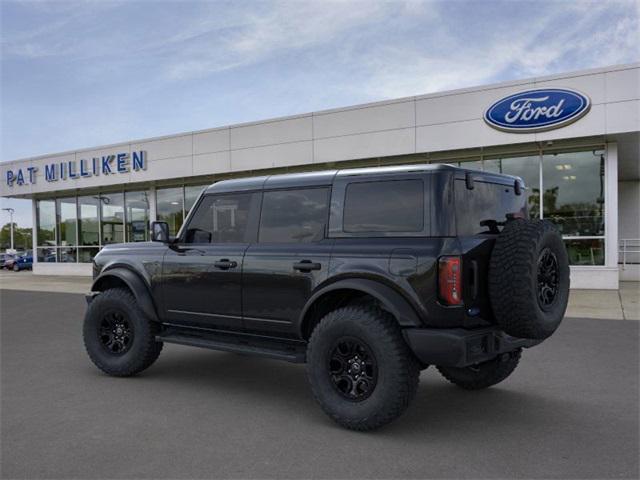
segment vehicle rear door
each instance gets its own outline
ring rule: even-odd
[[[276,333],[287,336],[294,336],[299,315],[316,286],[327,278],[328,269],[333,241],[326,238],[329,209],[330,187],[301,187],[266,191],[263,195],[258,238],[258,242],[250,246],[246,252],[243,267],[243,314],[246,329],[258,333]]]

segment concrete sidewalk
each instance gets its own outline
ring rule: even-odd
[[[566,316],[580,318],[597,318],[617,320],[640,320],[640,282],[621,282],[620,290],[571,290],[569,304]],[[5,271],[0,271],[0,289],[65,293],[85,293],[89,291],[91,284],[91,278],[87,277],[33,275],[33,273],[28,271],[17,272]]]

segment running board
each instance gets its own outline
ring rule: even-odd
[[[240,338],[236,335],[229,334],[202,332],[194,332],[187,329],[177,329],[171,328],[156,336],[156,341],[204,348],[234,353],[258,356],[295,363],[306,363],[306,345],[301,342],[270,339],[262,337]]]

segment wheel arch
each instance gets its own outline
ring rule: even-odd
[[[364,297],[372,298],[379,302],[381,306],[391,314],[401,327],[417,327],[423,325],[415,310],[403,296],[388,286],[375,280],[363,279],[344,279],[323,287],[313,294],[304,307],[299,318],[299,334],[301,338],[308,339],[314,327],[327,312],[340,307]]]
[[[94,281],[91,288],[91,292],[102,292],[112,288],[127,288],[134,296],[139,306],[145,315],[150,319],[154,321],[160,321],[148,287],[143,279],[136,273],[125,267],[115,267],[102,272]]]

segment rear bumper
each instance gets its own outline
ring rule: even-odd
[[[460,328],[448,329],[426,329],[410,328],[403,330],[404,337],[411,350],[424,365],[433,365],[455,367],[464,367],[490,360],[501,354],[520,348],[527,348],[539,344],[541,340],[533,340],[511,337],[495,327],[476,329],[464,329]]]

